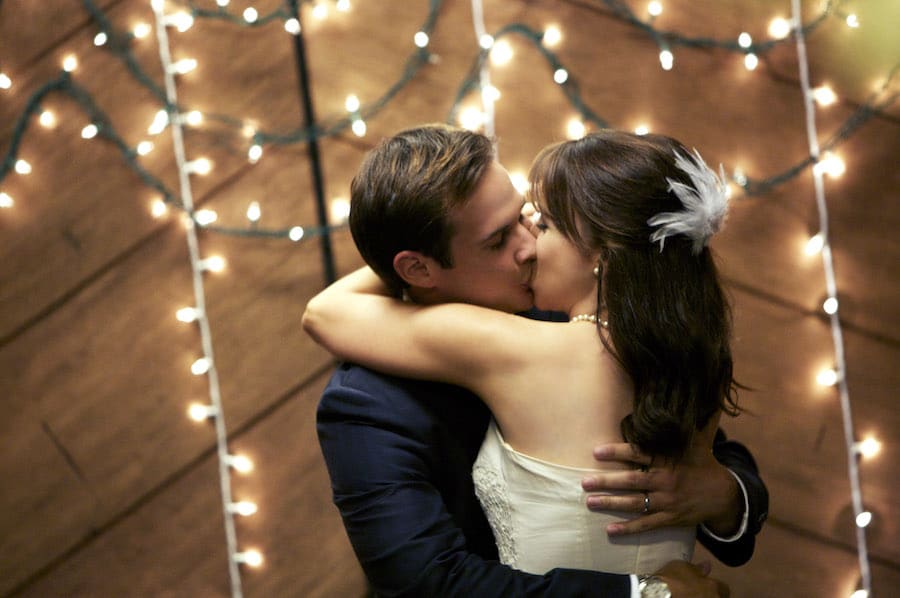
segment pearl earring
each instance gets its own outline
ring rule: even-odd
[[[593,271],[593,275],[596,277],[598,277],[600,272],[599,265],[598,265],[594,267]]]

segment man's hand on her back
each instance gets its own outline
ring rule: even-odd
[[[602,472],[588,475],[581,484],[586,492],[625,492],[616,495],[592,494],[588,496],[587,507],[593,510],[607,510],[640,513],[640,518],[610,524],[606,530],[611,535],[631,534],[666,526],[695,526],[703,522],[716,534],[726,536],[737,532],[744,510],[741,492],[736,481],[727,469],[715,460],[710,449],[704,444],[692,448],[682,461],[675,465],[668,463],[654,463],[652,458],[626,443],[603,445],[596,448],[593,455],[600,461],[612,461],[628,463],[637,468],[631,470]]]
[[[713,578],[708,577],[710,565],[707,563],[696,565],[682,561],[672,561],[654,573],[655,576],[666,582],[673,598],[728,598],[731,592],[725,583]]]

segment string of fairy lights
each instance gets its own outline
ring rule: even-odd
[[[175,317],[197,323],[200,332],[203,355],[192,364],[192,372],[196,375],[206,375],[208,379],[209,403],[205,405],[196,403],[189,406],[189,414],[196,419],[211,419],[215,427],[221,496],[225,529],[229,576],[233,598],[242,597],[242,587],[239,563],[257,567],[262,561],[262,554],[256,549],[238,550],[235,519],[236,514],[247,516],[257,512],[256,504],[249,501],[234,501],[232,497],[231,472],[234,456],[230,454],[216,363],[214,359],[211,331],[207,314],[203,277],[206,270],[218,270],[222,261],[215,256],[201,259],[198,237],[194,220],[188,220],[185,229],[191,265],[195,306],[180,309]],[[187,161],[183,131],[184,124],[178,113],[170,112],[168,118],[179,177],[181,204],[189,214],[193,212],[193,201],[190,175],[209,170],[203,159]],[[164,0],[151,0],[151,6],[154,11],[159,52],[165,83],[167,106],[177,106],[176,74],[183,73],[178,63],[172,63],[167,26],[178,27],[179,20],[166,15],[164,11]]]
[[[256,549],[239,550],[233,515],[249,515],[257,511],[254,503],[232,500],[230,470],[249,471],[254,466],[247,457],[229,453],[203,285],[203,273],[223,270],[225,259],[215,255],[201,258],[197,229],[225,235],[284,238],[295,242],[326,234],[344,224],[350,207],[345,199],[331,201],[331,223],[312,226],[259,227],[263,207],[255,201],[247,205],[247,225],[221,225],[214,210],[195,208],[191,192],[191,176],[208,174],[214,166],[207,157],[187,158],[183,135],[186,128],[198,131],[213,124],[232,131],[231,143],[254,164],[263,159],[266,146],[299,144],[348,132],[363,138],[367,132],[366,123],[388,106],[394,97],[426,67],[439,61],[428,49],[438,18],[442,0],[428,0],[428,14],[413,38],[401,76],[378,97],[365,102],[350,92],[342,109],[312,124],[286,131],[266,131],[238,116],[193,110],[178,104],[176,78],[198,68],[196,59],[171,60],[169,30],[187,33],[198,19],[217,19],[240,27],[259,27],[279,20],[289,36],[301,34],[297,0],[288,0],[264,15],[251,6],[237,14],[229,10],[230,0],[216,0],[216,9],[203,8],[192,0],[150,0],[156,26],[140,21],[129,32],[117,30],[92,0],[81,0],[98,30],[92,42],[120,59],[132,77],[162,104],[147,128],[147,138],[128,143],[89,92],[74,80],[79,60],[73,53],[64,57],[60,74],[34,91],[14,124],[11,140],[0,167],[0,209],[13,209],[17,201],[1,188],[7,175],[31,175],[33,166],[18,154],[29,127],[35,122],[46,129],[56,127],[57,115],[42,105],[48,96],[60,93],[74,102],[88,121],[81,131],[83,139],[103,138],[115,146],[126,165],[158,196],[149,205],[152,216],[159,219],[173,209],[183,213],[192,269],[195,305],[178,310],[177,319],[198,324],[204,356],[192,363],[191,372],[209,379],[209,404],[191,404],[188,414],[198,421],[212,420],[216,430],[221,491],[233,597],[241,595],[241,565],[256,566],[262,562],[262,554]],[[841,18],[851,29],[861,26],[857,15],[842,11],[839,1],[829,0],[809,22],[801,22],[799,0],[792,0],[792,18],[775,17],[768,26],[769,39],[760,41],[743,32],[736,39],[691,37],[654,26],[663,9],[662,2],[650,1],[643,16],[621,0],[601,0],[608,13],[644,33],[659,49],[660,69],[673,70],[678,48],[711,48],[739,54],[747,71],[756,70],[761,56],[780,44],[796,41],[809,138],[809,154],[773,176],[752,178],[738,168],[732,169],[731,180],[745,195],[760,195],[810,169],[813,174],[820,225],[805,247],[809,255],[821,254],[825,270],[827,297],[822,308],[830,319],[836,355],[835,367],[818,372],[818,384],[838,387],[844,422],[862,585],[852,598],[864,598],[872,591],[864,529],[873,517],[863,506],[857,459],[877,455],[882,444],[872,436],[856,441],[852,423],[836,285],[828,234],[828,220],[824,194],[824,175],[839,177],[847,168],[835,149],[869,119],[882,113],[898,99],[893,82],[900,65],[894,65],[881,84],[826,140],[820,142],[815,127],[815,106],[825,107],[839,101],[835,91],[825,85],[811,87],[806,62],[804,37],[815,32],[827,18]],[[509,23],[488,34],[481,0],[471,0],[473,24],[478,50],[470,68],[458,87],[447,120],[494,135],[494,112],[501,93],[491,84],[490,68],[502,68],[516,56],[509,41],[511,35],[530,43],[548,66],[554,83],[578,115],[564,124],[568,137],[582,137],[589,129],[613,126],[588,105],[580,91],[576,76],[563,64],[555,50],[564,38],[561,29],[553,23],[540,31],[520,23]],[[155,150],[153,138],[169,128],[180,182],[177,193],[141,164],[141,157]],[[134,54],[134,47],[156,30],[165,85],[160,86],[141,66]],[[318,20],[327,19],[330,11],[349,12],[352,8],[350,0],[315,0],[310,3],[310,16]],[[0,69],[0,93],[15,86],[11,75]],[[523,173],[513,173],[513,181],[520,190],[528,184]],[[642,124],[634,129],[639,134],[650,130]],[[479,105],[469,103],[474,95]]]
[[[848,477],[850,482],[860,574],[860,588],[854,591],[851,598],[865,598],[870,595],[872,585],[865,530],[871,521],[873,515],[864,508],[857,460],[865,445],[856,440],[846,374],[847,369],[844,351],[843,337],[838,310],[836,279],[828,233],[829,220],[824,190],[824,170],[819,161],[812,169],[816,203],[819,219],[818,239],[821,239],[821,253],[826,282],[827,296],[822,308],[829,316],[835,354],[836,368],[820,374],[820,381],[838,385],[848,464]],[[815,103],[810,81],[804,31],[799,26],[801,11],[801,0],[791,0],[794,24],[801,88],[803,94],[809,150],[811,156],[818,159],[821,155],[815,118]]]

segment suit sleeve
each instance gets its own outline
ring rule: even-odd
[[[331,479],[335,502],[356,555],[374,591],[380,596],[567,596],[629,597],[632,593],[630,576],[557,568],[545,575],[532,575],[517,571],[496,561],[485,560],[467,549],[465,536],[448,511],[439,490],[429,479],[427,459],[396,419],[380,423],[376,414],[346,407],[366,403],[366,391],[339,386],[327,389],[321,400],[317,414],[317,429],[321,447]]]
[[[740,480],[747,507],[746,519],[747,525],[742,535],[733,541],[722,541],[712,536],[701,526],[698,530],[698,540],[720,561],[729,566],[738,566],[747,562],[752,556],[755,546],[755,539],[768,515],[768,491],[759,474],[758,468],[749,450],[742,444],[727,438],[720,428],[714,440],[713,449],[714,457]]]

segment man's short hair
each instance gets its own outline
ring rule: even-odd
[[[454,231],[449,219],[449,211],[462,205],[471,197],[495,156],[492,140],[484,135],[448,125],[434,124],[407,129],[383,141],[368,153],[351,184],[351,205],[349,221],[353,238],[362,257],[397,295],[409,285],[394,271],[393,259],[402,250],[417,251],[436,260],[443,267],[453,266],[450,244]]]

